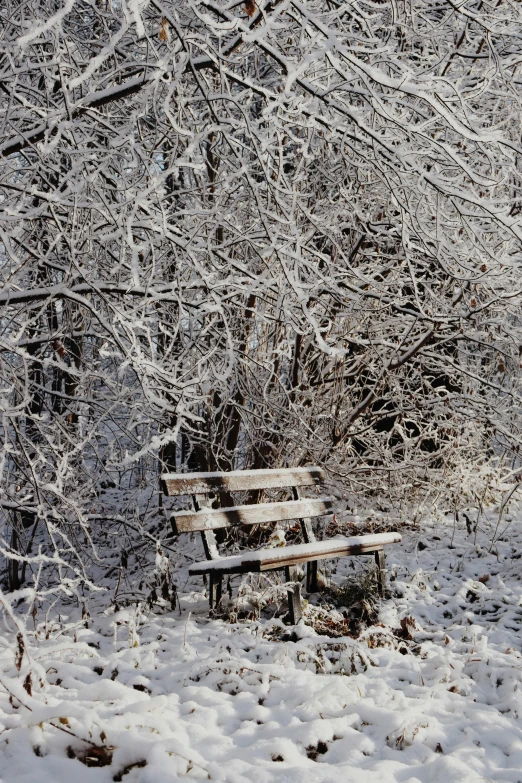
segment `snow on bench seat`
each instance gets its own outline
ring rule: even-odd
[[[192,565],[189,570],[190,575],[217,572],[239,573],[244,572],[259,572],[319,559],[361,554],[377,551],[386,545],[400,542],[403,538],[398,532],[332,538],[324,541],[305,544],[300,544],[261,550],[199,562]]]

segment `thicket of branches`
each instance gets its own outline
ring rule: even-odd
[[[515,482],[519,436],[520,254],[520,99],[522,14],[517,3],[484,1],[272,0],[264,3],[199,0],[111,2],[107,0],[6,0],[1,10],[0,148],[2,496],[4,543],[11,589],[21,586],[36,569],[65,585],[90,581],[88,550],[97,544],[91,506],[101,482],[158,484],[161,471],[324,464],[349,494],[447,493],[456,503],[464,491],[479,499],[493,476]]]

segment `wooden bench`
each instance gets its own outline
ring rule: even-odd
[[[285,579],[290,585],[288,592],[290,621],[295,624],[301,616],[300,582],[296,573],[296,564],[307,563],[306,591],[313,592],[317,590],[317,566],[319,560],[344,556],[373,554],[376,560],[379,591],[384,594],[386,573],[383,546],[401,541],[401,535],[397,532],[346,537],[337,537],[317,542],[310,519],[331,514],[332,500],[326,497],[302,498],[298,488],[318,486],[325,481],[323,470],[317,467],[270,469],[207,473],[165,474],[162,478],[165,493],[170,496],[192,496],[193,510],[176,512],[171,518],[173,533],[201,532],[206,561],[193,564],[188,571],[190,575],[209,574],[209,600],[211,609],[219,605],[222,595],[222,577],[227,574],[285,570]],[[220,556],[214,531],[237,526],[271,523],[298,519],[305,543],[246,552],[230,556]],[[230,504],[231,492],[276,489],[291,488],[293,500],[218,508],[211,508],[210,504],[215,502],[217,493],[222,493]]]

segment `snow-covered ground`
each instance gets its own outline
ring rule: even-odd
[[[26,652],[17,675],[12,648],[3,649],[0,703],[0,778],[3,783],[81,783],[120,780],[130,783],[167,783],[183,779],[267,783],[274,781],[317,783],[430,783],[522,782],[522,609],[520,571],[522,564],[522,522],[515,521],[488,554],[491,530],[468,534],[465,528],[454,531],[450,522],[423,523],[422,530],[403,528],[403,542],[388,548],[391,597],[381,603],[378,621],[355,638],[322,636],[304,624],[292,638],[277,618],[233,623],[209,618],[201,578],[186,578],[189,561],[199,554],[186,537],[187,557],[177,564],[181,602],[176,611],[145,611],[134,606],[99,614],[91,600],[87,620],[77,610],[46,627],[40,617],[29,653],[48,678],[44,688],[22,688],[29,665]],[[349,558],[337,562],[336,582],[352,572]]]

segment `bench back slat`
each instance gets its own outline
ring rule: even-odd
[[[227,492],[235,491],[319,485],[325,481],[323,469],[316,467],[246,470],[226,472],[179,474],[165,474],[161,476],[169,496],[173,496],[193,494],[207,494],[222,490]]]
[[[174,533],[178,533],[208,530],[212,530],[234,526],[259,524],[320,516],[331,513],[332,503],[331,498],[319,498],[254,505],[240,506],[224,509],[204,509],[197,512],[179,512],[172,516],[171,520]]]

